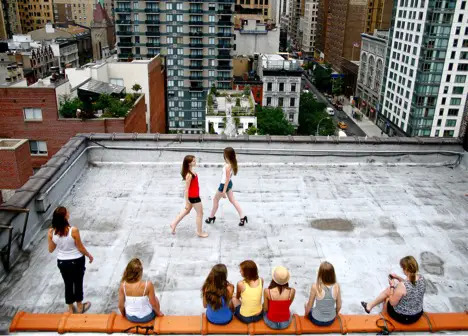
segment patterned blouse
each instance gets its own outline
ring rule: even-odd
[[[405,315],[415,315],[423,311],[423,299],[426,289],[426,283],[422,275],[420,275],[414,286],[408,279],[403,282],[406,289],[406,295],[401,298],[399,302],[394,308],[395,312]]]

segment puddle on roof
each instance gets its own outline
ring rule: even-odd
[[[426,252],[422,252],[420,256],[421,260],[421,266],[424,271],[430,274],[437,275],[444,275],[444,261],[438,256],[431,252],[425,251]]]
[[[339,218],[329,218],[327,219],[322,219],[312,220],[310,223],[312,227],[319,230],[334,231],[352,231],[354,230],[354,226],[352,222],[348,220]]]

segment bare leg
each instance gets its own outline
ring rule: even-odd
[[[200,201],[199,203],[193,204],[193,206],[197,214],[196,219],[197,231],[197,235],[202,238],[204,238],[208,237],[208,234],[207,233],[202,231],[203,210],[202,204]]]
[[[74,312],[74,304],[70,304],[66,305],[68,306],[68,312],[73,314]]]
[[[390,295],[390,288],[387,288],[379,294],[379,296],[375,299],[367,304],[367,309],[370,311],[377,305],[381,303],[386,301],[386,299],[388,299]]]
[[[239,203],[238,202],[235,198],[232,190],[229,190],[227,194],[227,196],[229,200],[234,206],[239,215],[240,218],[243,218],[244,216],[244,215]]]
[[[232,304],[233,304],[233,308],[235,308],[240,305],[241,305],[241,304],[240,300],[233,296],[231,300]]]
[[[215,217],[217,210],[218,210],[219,202],[221,198],[221,191],[220,193],[218,189],[213,199],[213,206],[211,212],[210,217]]]
[[[175,231],[176,227],[185,216],[189,214],[193,206],[191,203],[188,208],[184,208],[179,214],[170,226],[171,226],[172,232],[172,234],[175,234]]]

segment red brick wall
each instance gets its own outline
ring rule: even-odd
[[[29,143],[25,142],[14,150],[0,150],[0,189],[16,189],[21,187],[33,173],[30,153],[29,148]]]
[[[135,103],[133,108],[126,117],[124,121],[124,132],[129,133],[147,133],[146,116],[146,111],[145,96],[141,95]]]
[[[150,133],[166,133],[167,126],[166,123],[166,88],[165,69],[162,63],[162,58],[156,58],[149,65],[149,89],[150,99],[149,97],[150,105]]]
[[[47,162],[49,158],[53,155],[72,137],[79,133],[99,133],[146,132],[146,126],[142,127],[145,120],[145,104],[143,99],[137,104],[136,109],[131,111],[127,120],[122,118],[81,120],[77,119],[59,119],[57,108],[55,88],[0,88],[0,138],[13,138],[46,141],[48,156],[31,156],[32,167],[39,167]],[[42,109],[42,121],[24,121],[23,108],[36,107]]]

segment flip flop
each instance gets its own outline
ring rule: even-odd
[[[91,306],[91,303],[89,302],[85,302],[82,307],[83,307],[81,312],[79,313],[82,314],[83,314],[89,310]]]
[[[367,302],[361,301],[361,304],[367,314],[370,314],[370,312],[367,308]]]

